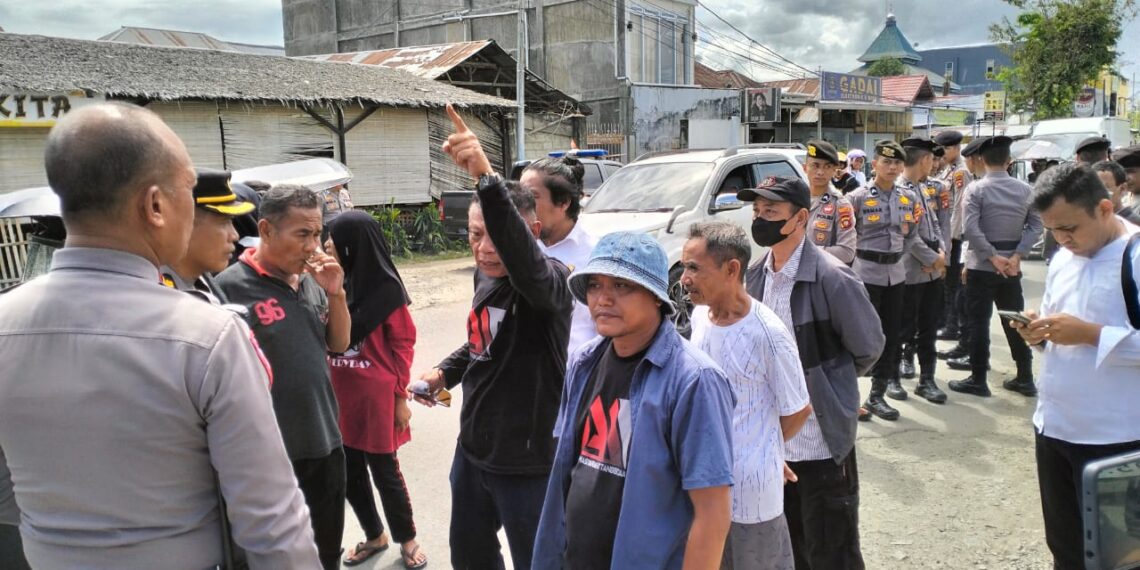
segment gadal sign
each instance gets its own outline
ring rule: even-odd
[[[822,72],[821,83],[821,100],[828,101],[869,102],[880,102],[882,90],[881,78],[829,72]]]

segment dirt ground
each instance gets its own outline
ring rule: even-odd
[[[860,539],[868,569],[934,568],[984,570],[1047,569],[1052,564],[1044,541],[1033,454],[1032,416],[1035,400],[1002,390],[999,383],[1015,371],[996,319],[992,328],[993,352],[990,383],[995,395],[987,399],[952,393],[948,404],[937,406],[913,397],[896,405],[904,417],[893,424],[877,420],[860,425],[856,447],[861,481]],[[468,258],[440,262],[412,264],[399,267],[413,301],[412,311],[420,331],[413,377],[459,345],[471,295],[473,262]],[[446,473],[454,440],[458,408],[447,411],[435,410],[416,411],[417,440],[400,452],[412,492],[423,543],[437,566],[447,566],[447,514]],[[1044,275],[1043,263],[1027,262],[1025,284],[1028,307],[1038,306]],[[940,361],[938,382],[964,377],[968,373],[948,370]],[[396,567],[398,556],[372,568]],[[345,538],[346,545],[355,543],[350,529]],[[870,380],[860,379],[865,394]],[[913,390],[914,381],[904,381],[904,386]]]

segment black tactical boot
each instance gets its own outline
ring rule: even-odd
[[[901,357],[898,374],[901,378],[908,379],[914,379],[917,375],[914,362],[915,352],[914,344],[908,343],[902,346],[901,351]],[[888,386],[888,396],[890,388]]]
[[[937,358],[945,360],[954,359],[968,356],[969,352],[968,347],[959,344],[950,350],[940,351],[937,352]]]
[[[900,401],[908,399],[908,393],[901,385],[900,379],[897,376],[888,380],[885,393],[887,397]]]
[[[1018,374],[1015,378],[1007,380],[1002,383],[1003,388],[1023,395],[1027,397],[1035,397],[1037,394],[1037,389],[1031,372],[1020,370]]]
[[[949,388],[954,391],[983,397],[987,397],[991,396],[991,392],[987,385],[983,382],[974,380],[972,376],[956,381],[951,380],[948,384]]]
[[[888,379],[872,378],[872,387],[868,397],[863,406],[872,414],[884,420],[891,421],[896,421],[899,417],[899,412],[888,404],[883,397],[887,387]]]
[[[915,395],[924,398],[930,402],[940,404],[945,403],[947,399],[947,395],[938,387],[933,374],[927,374],[925,373],[920,376],[919,383],[915,391]]]

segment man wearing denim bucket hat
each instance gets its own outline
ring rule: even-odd
[[[588,307],[600,336],[584,344],[570,359],[555,434],[559,439],[536,541],[533,564],[534,568],[713,568],[719,565],[730,523],[732,470],[731,421],[735,398],[726,377],[710,358],[681,338],[667,317],[674,309],[667,294],[668,268],[666,253],[654,239],[644,233],[622,232],[608,234],[598,242],[586,265],[569,278],[572,295]]]

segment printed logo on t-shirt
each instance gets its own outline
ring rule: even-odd
[[[473,360],[491,360],[489,348],[501,325],[506,313],[503,309],[492,307],[484,307],[480,310],[473,308],[469,316],[467,325],[470,345],[469,352]]]
[[[286,315],[284,309],[280,307],[279,302],[275,297],[264,301],[254,304],[254,312],[262,325],[267,326],[284,319]]]
[[[329,357],[329,363],[331,367],[338,368],[363,369],[369,369],[373,363],[369,360],[361,357],[361,345],[362,342],[349,348],[343,354],[333,357]]]
[[[592,402],[587,412],[582,435],[579,463],[619,477],[625,477],[626,472],[631,425],[629,406],[629,401],[625,399],[616,399],[607,410],[602,399],[599,395]]]

